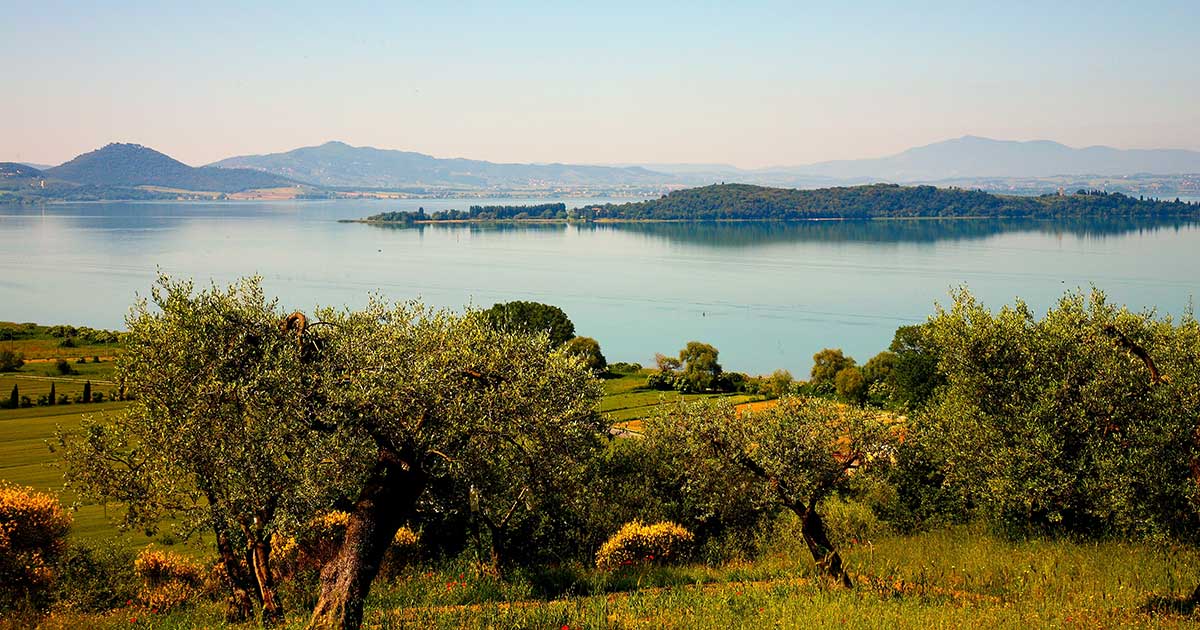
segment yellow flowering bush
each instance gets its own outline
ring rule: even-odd
[[[401,527],[396,533],[390,546],[385,555],[381,564],[380,576],[386,579],[398,576],[403,569],[415,563],[420,556],[419,534],[408,527]]]
[[[606,570],[613,570],[628,566],[648,564],[665,564],[684,559],[694,540],[693,534],[684,528],[672,522],[663,522],[647,525],[635,520],[626,524],[615,534],[601,546],[596,558],[597,567]]]
[[[0,609],[6,609],[25,601],[41,607],[45,595],[52,582],[53,574],[51,567],[54,561],[64,549],[72,520],[63,510],[57,498],[52,495],[35,491],[31,488],[0,482]]]
[[[135,558],[135,570],[138,576],[148,585],[156,585],[168,582],[178,582],[195,586],[200,585],[203,581],[205,572],[201,567],[189,559],[179,554],[147,547]]]
[[[137,556],[134,563],[135,572],[142,581],[142,585],[138,593],[138,601],[147,608],[163,611],[181,606],[196,598],[201,594],[206,575],[205,570],[189,559],[179,554],[148,547]]]
[[[349,521],[349,513],[341,511],[332,511],[313,518],[296,536],[273,536],[272,543],[276,559],[275,564],[281,577],[288,578],[303,572],[316,572],[336,555],[344,539]],[[419,536],[409,528],[403,526],[397,532],[383,562],[381,573],[389,575],[416,559],[419,546]]]
[[[274,564],[281,577],[288,578],[305,571],[316,571],[328,561],[334,557],[344,538],[350,515],[342,511],[332,511],[319,515],[311,520],[294,536],[272,535],[272,541]]]

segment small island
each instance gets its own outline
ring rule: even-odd
[[[1033,196],[999,195],[976,190],[883,184],[803,190],[765,187],[742,184],[721,184],[675,191],[654,200],[568,209],[564,203],[502,206],[471,206],[467,211],[451,210],[426,213],[423,208],[415,212],[387,212],[348,222],[399,225],[442,223],[540,222],[594,221],[599,222],[685,222],[848,220],[910,218],[1018,218],[1039,219],[1123,217],[1177,217],[1200,216],[1200,203],[1162,200],[1091,190]]]

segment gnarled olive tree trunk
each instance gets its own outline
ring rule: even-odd
[[[254,585],[254,581],[246,570],[243,562],[234,552],[226,532],[220,527],[216,527],[216,541],[218,554],[227,574],[231,591],[226,614],[226,621],[238,623],[251,619],[255,605],[255,600],[251,594],[258,594]]]
[[[337,555],[321,571],[320,594],[308,626],[309,630],[347,630],[360,628],[362,622],[363,604],[383,558],[396,533],[409,515],[427,482],[426,476],[411,462],[406,461],[392,451],[380,448],[375,464],[352,509],[343,543]]]
[[[816,510],[815,500],[812,505],[806,507],[800,506],[802,511],[796,511],[802,520],[802,535],[818,567],[831,577],[841,582],[843,586],[850,588],[854,587],[852,581],[845,569],[839,554],[829,539],[823,522]]]

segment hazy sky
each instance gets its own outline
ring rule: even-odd
[[[1012,139],[1051,138],[1068,144],[1200,149],[1200,2],[856,2],[857,8],[834,8],[836,2],[624,3],[478,3],[422,2],[391,9],[353,3],[226,3],[0,1],[0,158],[55,164],[112,141],[132,141],[153,147],[194,165],[238,154],[275,152],[336,139],[354,144],[501,161],[626,162],[725,162],[749,167],[875,156],[966,134]]]

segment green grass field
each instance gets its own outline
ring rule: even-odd
[[[674,403],[681,399],[690,400],[719,397],[726,397],[736,403],[747,402],[757,397],[741,394],[683,394],[673,391],[662,391],[647,389],[646,384],[650,371],[644,370],[637,373],[606,379],[604,383],[605,395],[600,405],[600,410],[611,422],[624,424],[631,423],[652,416],[659,405],[666,403]]]
[[[6,401],[11,392],[15,385],[20,395],[27,396],[35,403],[39,396],[48,394],[53,382],[57,397],[66,394],[73,401],[83,390],[86,382],[92,382],[92,393],[102,393],[106,399],[116,394],[117,386],[113,379],[114,364],[111,360],[94,363],[90,361],[86,363],[69,362],[73,374],[63,375],[58,369],[55,362],[41,362],[27,363],[19,370],[0,373],[0,397]],[[0,418],[4,417],[5,411],[0,410]]]
[[[63,473],[56,455],[49,450],[56,428],[70,429],[79,426],[85,414],[96,416],[118,413],[127,406],[127,402],[107,402],[95,404],[76,404],[36,407],[14,410],[0,410],[0,479],[39,490],[59,494],[64,507],[76,504],[76,495],[64,489]],[[117,508],[92,504],[76,506],[72,513],[73,521],[71,536],[78,540],[117,540],[121,545],[132,548],[140,548],[151,542],[174,543],[167,529],[152,538],[137,532],[120,532],[113,523],[108,512]],[[193,552],[200,547],[189,545]]]

